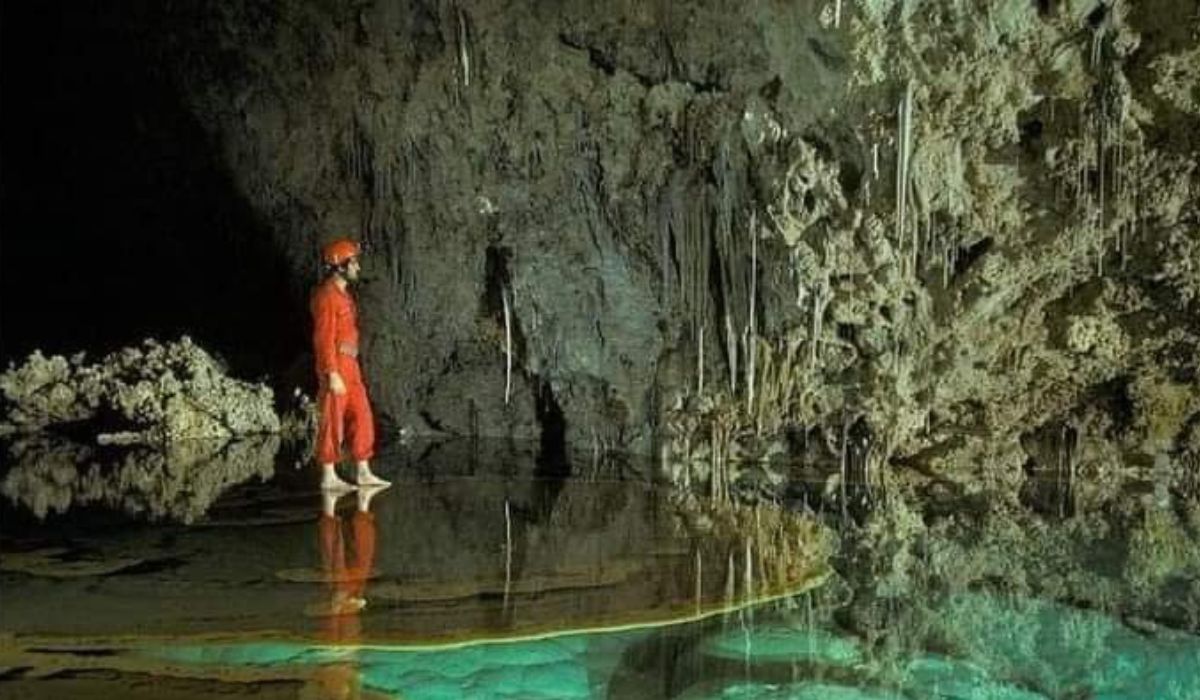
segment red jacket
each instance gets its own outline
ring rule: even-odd
[[[310,300],[310,308],[313,319],[313,346],[318,376],[325,377],[331,372],[339,370],[338,354],[357,357],[359,338],[356,304],[348,292],[338,287],[334,278],[330,277],[315,288]]]

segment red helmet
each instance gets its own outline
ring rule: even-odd
[[[351,259],[360,256],[360,245],[355,241],[343,238],[344,239],[338,239],[324,246],[321,253],[322,261],[327,264],[335,266],[342,265]]]

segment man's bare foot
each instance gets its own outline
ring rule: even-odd
[[[365,598],[336,593],[332,598],[306,605],[304,609],[304,614],[313,617],[321,617],[351,615],[356,614],[366,607],[367,603]]]
[[[367,600],[363,597],[355,596],[337,595],[332,602],[332,614],[336,615],[351,614],[357,613],[367,606]]]
[[[359,466],[356,479],[358,486],[363,487],[383,487],[390,486],[391,482],[379,477],[372,472],[369,467]]]
[[[345,493],[357,489],[355,485],[341,479],[336,473],[326,472],[323,476],[320,485],[322,491],[334,493]]]

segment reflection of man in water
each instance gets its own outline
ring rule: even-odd
[[[311,608],[311,612],[325,619],[323,634],[327,641],[338,643],[352,643],[359,640],[361,629],[359,613],[367,604],[365,594],[367,581],[371,576],[375,558],[377,532],[374,516],[370,511],[371,499],[385,487],[361,487],[356,493],[357,506],[352,515],[339,517],[335,508],[340,495],[328,491],[322,494],[323,507],[318,522],[318,533],[324,577],[328,595],[325,603]]]
[[[323,618],[319,636],[326,642],[342,645],[353,645],[361,640],[361,622],[359,614],[367,604],[366,585],[372,573],[376,549],[377,533],[374,515],[370,512],[371,500],[386,486],[362,486],[356,492],[356,507],[352,515],[338,516],[336,503],[345,493],[327,490],[322,492],[322,509],[318,520],[317,531],[322,564],[322,579],[326,586],[325,598],[321,602],[308,606],[305,613]],[[359,698],[362,691],[361,671],[356,657],[339,657],[337,662],[319,666],[300,693],[300,698],[316,700]]]

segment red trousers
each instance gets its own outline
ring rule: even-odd
[[[328,386],[328,377],[322,377],[318,396],[319,420],[316,448],[316,459],[321,464],[336,463],[340,458],[343,445],[347,440],[351,457],[357,461],[370,460],[374,455],[375,438],[373,417],[360,367],[356,358],[338,354],[338,371],[344,381],[346,392],[340,395],[333,393]]]
[[[358,614],[360,608],[349,604],[352,599],[364,597],[367,582],[372,573],[376,547],[376,526],[372,513],[356,512],[349,520],[352,550],[348,557],[345,527],[341,519],[335,516],[322,515],[318,523],[318,531],[323,565],[333,602],[330,613],[326,618],[323,635],[329,642],[350,642],[357,641],[361,632]]]

